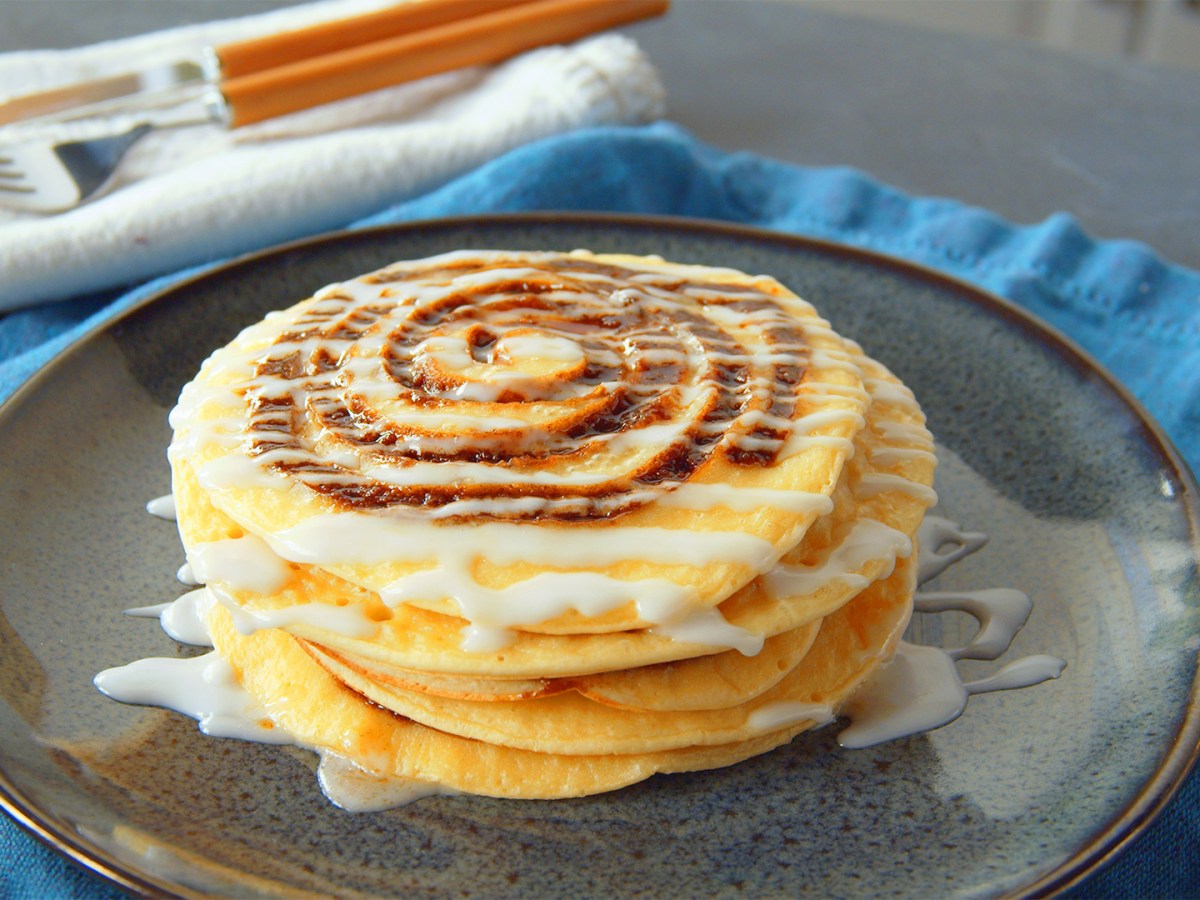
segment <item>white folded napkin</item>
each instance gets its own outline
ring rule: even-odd
[[[92,292],[334,228],[421,193],[524,143],[587,126],[647,122],[664,114],[664,90],[655,70],[631,39],[610,32],[564,47],[540,48],[497,66],[456,71],[231,131],[213,124],[155,131],[142,138],[121,162],[113,190],[77,209],[51,216],[0,209],[0,310]],[[87,78],[196,55],[204,46],[282,30],[378,8],[381,0],[333,0],[235,20],[198,25],[66,51],[32,51],[0,55],[0,99]],[[0,146],[15,131],[0,128]]]

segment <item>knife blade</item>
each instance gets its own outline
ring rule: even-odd
[[[54,119],[89,114],[102,114],[130,98],[149,99],[210,81],[201,62],[179,61],[140,71],[99,78],[16,98],[0,105],[0,126],[37,119]]]

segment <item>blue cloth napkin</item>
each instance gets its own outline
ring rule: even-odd
[[[1200,274],[1165,262],[1137,242],[1091,240],[1069,215],[1057,214],[1037,224],[1019,226],[952,200],[910,197],[849,168],[806,168],[707,147],[670,122],[651,126],[597,129],[554,138],[516,150],[432,192],[383,211],[358,226],[472,213],[536,210],[580,210],[667,214],[722,220],[834,240],[895,255],[936,268],[1005,297],[1041,317],[1083,346],[1141,400],[1195,471],[1200,471]],[[1200,836],[1200,778],[1193,778],[1150,830],[1113,865],[1072,892],[1086,897],[1200,897],[1200,867],[1192,861]],[[86,329],[191,272],[170,275],[124,294],[88,297],[14,313],[0,320],[0,400]],[[0,897],[105,896],[108,890],[24,836],[7,820],[0,821]]]

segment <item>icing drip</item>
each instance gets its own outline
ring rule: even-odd
[[[773,731],[809,720],[819,727],[832,721],[835,716],[834,710],[827,705],[797,702],[781,702],[764,705],[749,715],[748,723],[750,727],[761,732]]]
[[[814,566],[782,563],[761,578],[768,594],[777,597],[795,596],[817,591],[832,581],[840,580],[857,589],[862,589],[869,583],[869,579],[858,573],[870,560],[885,559],[885,571],[881,577],[886,577],[897,557],[905,558],[912,552],[912,544],[908,536],[877,521],[865,519],[856,523],[840,545],[833,550],[822,564]]]
[[[356,813],[382,811],[399,807],[428,796],[451,795],[455,792],[436,784],[424,782],[415,779],[385,778],[373,774],[344,757],[326,750],[321,750],[317,776],[319,786],[326,798],[341,809]]]
[[[286,562],[274,553],[266,542],[254,535],[247,536],[193,545],[186,551],[191,575],[202,583],[217,581],[225,583],[236,589],[242,589],[261,594],[269,594],[279,590],[289,579],[290,571]]]
[[[196,719],[202,732],[215,737],[232,737],[267,743],[294,744],[291,736],[276,728],[268,713],[242,688],[232,669],[214,650],[204,655],[190,658],[149,658],[103,671],[95,677],[94,683],[103,693],[121,702],[164,707]]]
[[[972,592],[931,592],[917,594],[913,607],[917,612],[934,613],[955,610],[968,613],[980,623],[979,631],[966,647],[944,651],[953,660],[966,659],[995,660],[1006,651],[1013,638],[1024,626],[1033,608],[1031,599],[1021,592],[1009,589],[989,589]]]
[[[536,624],[571,610],[595,616],[633,602],[642,619],[666,627],[694,602],[694,590],[666,579],[623,580],[592,572],[544,572],[498,590],[481,585],[470,575],[475,556],[471,546],[459,547],[437,531],[405,519],[380,519],[357,511],[318,516],[268,538],[271,549],[281,558],[298,563],[323,564],[354,562],[366,564],[401,559],[434,564],[386,585],[378,594],[388,606],[433,597],[448,597],[471,624],[463,633],[463,648],[481,653],[499,649],[511,642],[513,627]],[[778,553],[770,543],[742,533],[651,528],[624,528],[609,530],[600,541],[591,530],[541,531],[534,541],[518,523],[482,522],[475,526],[476,538],[489,547],[490,559],[501,565],[525,561],[549,568],[566,568],[583,560],[598,566],[637,556],[651,545],[659,562],[700,566],[715,558],[735,561],[757,572],[770,567]],[[723,635],[734,638],[731,646],[746,647],[743,636],[728,628],[722,631],[709,628],[706,633],[715,640]],[[827,507],[828,498],[796,492],[814,512]]]
[[[173,494],[169,494],[155,498],[147,503],[146,510],[152,515],[166,520],[173,521],[176,519],[176,511],[174,498]]]
[[[768,542],[741,532],[718,531],[700,532],[659,528],[619,528],[605,533],[603,541],[591,530],[538,531],[536,535],[512,523],[481,522],[472,529],[481,543],[489,547],[489,558],[501,566],[523,561],[543,567],[564,567],[583,559],[596,566],[614,564],[652,546],[658,559],[666,563],[699,566],[714,557],[756,568],[767,565],[776,551]],[[269,536],[267,540],[276,554],[292,562],[326,565],[342,563],[371,564],[395,560],[411,561],[438,560],[446,569],[461,563],[466,552],[448,545],[444,533],[401,519],[376,519],[360,513],[335,513],[311,518],[302,523]]]
[[[939,516],[926,515],[918,531],[918,542],[920,549],[918,556],[918,583],[923,584],[938,576],[952,564],[982,548],[987,543],[987,537],[983,533],[961,531],[954,522]]]
[[[953,721],[963,713],[970,695],[1032,686],[1060,676],[1066,665],[1062,659],[1044,655],[1024,657],[1006,666],[989,678],[963,683],[950,655],[936,648],[902,642],[893,661],[864,686],[850,701],[846,712],[853,723],[838,735],[839,744],[849,749],[860,749],[898,738],[936,729]]]
[[[892,739],[941,727],[957,718],[965,708],[968,696],[951,658],[937,648],[902,642],[892,662],[873,677],[852,697],[845,711],[852,723],[838,734],[839,745],[851,749],[860,749]]]
[[[217,601],[213,594],[204,587],[182,595],[173,602],[127,610],[126,615],[158,618],[163,629],[171,638],[181,643],[199,646],[212,646],[205,620],[208,613]]]
[[[1003,654],[1026,623],[1034,605],[1028,596],[1012,589],[991,589],[975,591],[917,593],[913,609],[923,613],[938,613],[953,610],[969,613],[981,626],[967,646],[950,650],[901,641],[893,661],[878,671],[852,696],[843,712],[852,722],[837,737],[843,747],[857,749],[938,728],[955,720],[964,712],[970,695],[1027,687],[1061,676],[1067,664],[1061,659],[1039,654],[1015,660],[990,677],[964,683],[955,664],[959,659],[996,660]],[[986,535],[962,531],[954,521],[928,515],[918,534],[919,582],[924,583],[985,544]]]
[[[763,649],[764,635],[754,633],[733,625],[726,620],[717,608],[694,612],[684,617],[668,621],[651,629],[653,633],[662,635],[678,641],[735,649],[746,656],[755,656]]]
[[[240,606],[218,587],[209,587],[208,592],[214,597],[213,602],[219,603],[231,613],[235,629],[241,634],[247,635],[262,629],[279,628],[285,629],[299,625],[359,638],[369,638],[377,631],[378,625],[365,616],[359,609],[324,603],[313,603],[299,604],[276,610],[250,610]]]
[[[123,703],[158,706],[195,718],[202,733],[215,737],[229,737],[262,743],[290,745],[319,752],[318,784],[324,795],[335,805],[350,812],[370,812],[395,808],[427,796],[452,794],[448,789],[410,779],[382,778],[323,748],[309,748],[272,720],[271,716],[246,692],[227,663],[214,652],[191,658],[150,658],[103,671],[94,678],[95,685],[108,696]],[[159,618],[165,632],[181,643],[211,647],[211,640],[203,620],[216,599],[206,588],[185,594],[172,603],[127,610],[128,615]]]
[[[202,732],[215,737],[230,737],[263,743],[291,745],[311,750],[275,722],[241,685],[230,666],[214,652],[191,658],[149,658],[103,671],[94,678],[95,685],[108,696],[123,703],[158,706],[195,718]],[[381,779],[340,756],[320,748],[319,784],[326,797],[338,807],[354,812],[376,811],[396,807],[430,795],[451,793],[445,789],[413,780]],[[180,643],[203,647],[213,646],[206,624],[207,613],[219,599],[205,587],[183,595],[172,602],[128,610],[127,615],[158,618],[165,632]],[[264,622],[260,627],[275,627]]]

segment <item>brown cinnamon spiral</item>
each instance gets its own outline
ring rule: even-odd
[[[504,519],[547,518],[566,520],[613,516],[650,502],[720,459],[737,467],[770,467],[781,457],[802,407],[801,389],[811,354],[801,314],[811,308],[771,283],[725,278],[716,270],[578,254],[469,252],[400,264],[319,292],[258,359],[245,397],[250,413],[244,432],[248,453],[346,508],[406,507]]]

